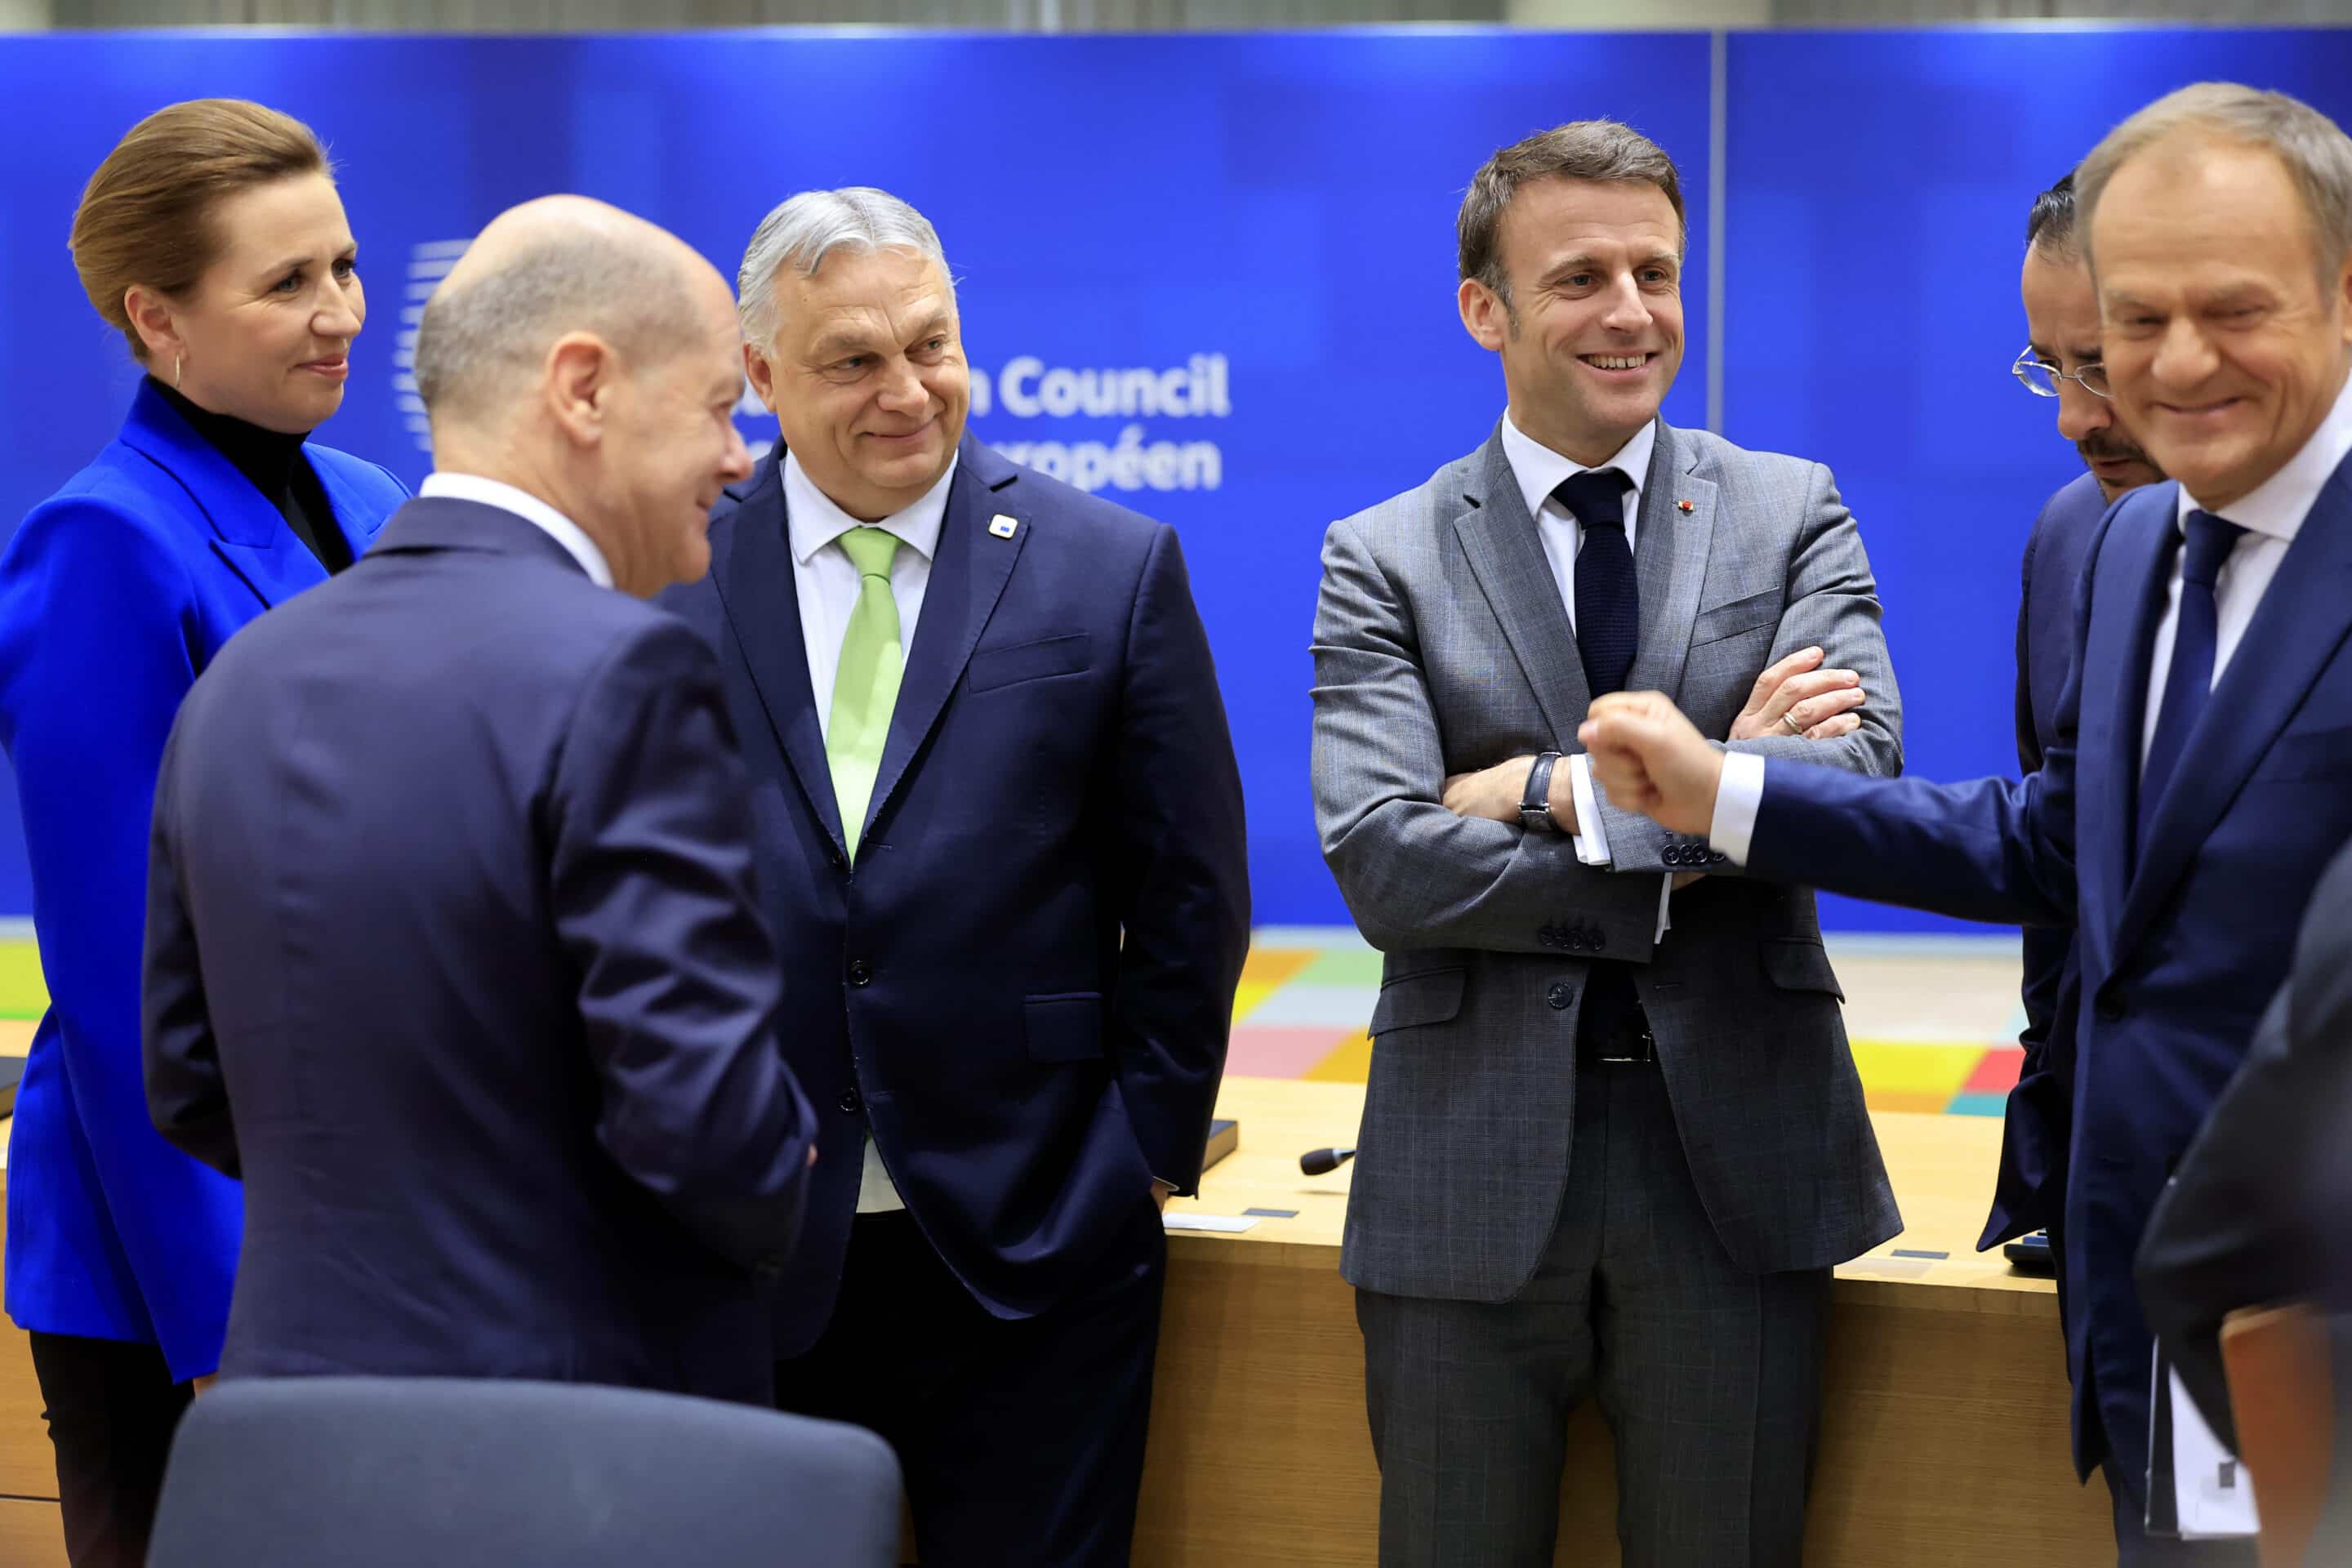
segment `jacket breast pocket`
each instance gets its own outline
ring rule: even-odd
[[[1459,967],[1422,972],[1384,982],[1368,1031],[1375,1037],[1401,1029],[1444,1022],[1455,1017],[1461,1009],[1466,973]]]
[[[1028,1047],[1032,1060],[1043,1063],[1068,1063],[1097,1059],[1103,1056],[1100,993],[1073,993],[1034,995],[1023,999]]]
[[[2249,783],[2268,783],[2330,776],[2352,772],[2352,725],[2286,733],[2274,742],[2251,776]]]
[[[1769,938],[1761,942],[1762,963],[1767,978],[1780,990],[1824,992],[1843,1002],[1845,997],[1822,942],[1806,938]]]
[[[1078,633],[974,652],[969,663],[965,679],[967,690],[974,694],[1030,681],[1083,672],[1090,667],[1090,639],[1087,634]]]
[[[1777,588],[1742,597],[1700,612],[1695,618],[1689,647],[1696,647],[1727,639],[1761,629],[1778,629],[1782,611],[1782,593]]]

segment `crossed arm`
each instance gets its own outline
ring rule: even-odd
[[[1559,834],[1527,833],[1518,825],[1518,806],[1533,758],[1511,758],[1475,773],[1450,774],[1411,608],[1353,522],[1341,521],[1328,533],[1314,637],[1313,782],[1321,848],[1360,931],[1378,949],[1458,946],[1501,952],[1549,952],[1563,947],[1564,916],[1596,952],[1639,961],[1648,958],[1658,934],[1659,883],[1581,862],[1570,837],[1579,826],[1567,768],[1555,769],[1550,800]],[[1767,736],[1774,729],[1820,739],[1842,739],[1858,727],[1863,695],[1853,671],[1824,668],[1822,649],[1806,646],[1760,675],[1733,737]]]

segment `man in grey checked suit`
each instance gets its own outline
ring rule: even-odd
[[[1499,152],[1476,176],[1461,209],[1461,310],[1472,337],[1501,357],[1509,404],[1491,439],[1418,488],[1331,526],[1315,628],[1314,784],[1323,850],[1362,932],[1387,955],[1343,1257],[1365,1339],[1369,1412],[1381,1468],[1382,1564],[1549,1564],[1569,1412],[1594,1394],[1616,1438],[1624,1562],[1669,1568],[1792,1564],[1800,1560],[1830,1268],[1900,1230],[1849,1050],[1810,891],[1742,879],[1706,847],[1614,807],[1594,787],[1573,738],[1595,691],[1658,688],[1736,747],[1886,775],[1900,770],[1899,707],[1864,546],[1824,468],[1667,426],[1656,413],[1683,355],[1679,276],[1686,234],[1677,174],[1663,150],[1622,124],[1585,121]]]

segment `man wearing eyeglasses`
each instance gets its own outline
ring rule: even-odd
[[[2011,368],[2028,391],[2056,402],[2059,433],[2075,445],[2089,470],[2052,495],[2037,519],[2025,547],[2017,634],[2016,742],[2021,776],[2035,773],[2056,740],[2056,716],[2072,655],[2075,586],[2100,520],[2117,495],[2166,478],[2126,428],[2107,395],[2097,295],[2078,237],[2074,176],[2071,172],[2033,201],[2020,286],[2031,342]],[[1986,1249],[2038,1229],[2047,1229],[2053,1255],[2063,1244],[2063,1208],[2073,1089],[2074,1016],[2079,1002],[2079,975],[2072,927],[2029,927],[2024,930],[2024,1061],[2009,1105],[1994,1202],[1979,1247]]]

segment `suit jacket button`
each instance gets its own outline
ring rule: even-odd
[[[1572,986],[1563,983],[1551,985],[1548,993],[1548,1000],[1550,1006],[1556,1010],[1564,1010],[1572,1005],[1576,994]]]
[[[855,959],[847,964],[846,976],[850,985],[861,987],[870,984],[873,975],[870,965],[866,960]]]
[[[853,1087],[843,1091],[837,1101],[840,1110],[845,1113],[857,1114],[862,1110],[862,1098],[856,1088]]]
[[[845,862],[845,858],[838,848],[828,846],[826,853],[827,863],[833,868],[838,870],[844,868]]]
[[[1606,950],[1605,933],[1596,928],[1589,938],[1590,951],[1597,953]]]
[[[1724,852],[1709,850],[1707,858],[1710,862],[1718,864],[1727,862],[1728,858],[1727,855]]]

